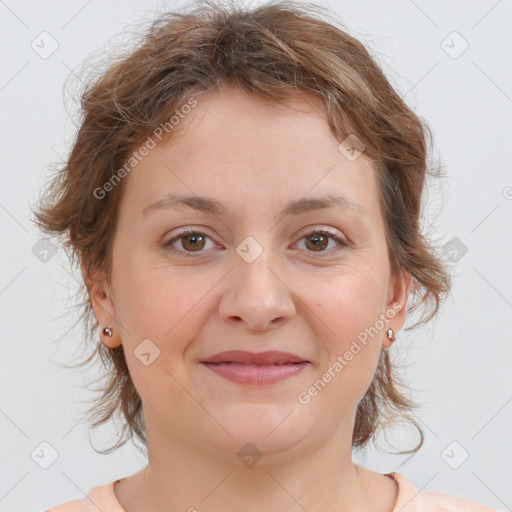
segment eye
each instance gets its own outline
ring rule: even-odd
[[[305,244],[307,248],[311,249],[313,250],[308,252],[313,252],[330,253],[334,251],[327,251],[323,250],[328,246],[330,239],[336,242],[343,247],[349,246],[347,242],[335,234],[328,231],[324,229],[314,229],[305,233],[301,239],[301,240],[306,240]]]
[[[202,232],[194,230],[186,230],[177,235],[164,244],[164,247],[167,247],[174,251],[183,253],[187,257],[193,257],[193,253],[201,253],[206,244],[206,240],[211,238]],[[173,247],[175,243],[180,240],[183,251]]]
[[[188,257],[194,257],[194,253],[202,253],[205,248],[207,240],[211,240],[209,236],[202,232],[190,229],[182,232],[177,235],[164,244],[164,247],[168,248],[175,252],[179,252]],[[312,250],[308,252],[317,252],[324,253],[333,251],[324,251],[331,240],[336,242],[343,247],[349,246],[347,242],[335,234],[323,229],[315,229],[307,231],[300,240],[306,240],[306,247]],[[181,250],[174,246],[181,239]]]

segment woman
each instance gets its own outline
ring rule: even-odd
[[[83,94],[83,121],[68,161],[48,191],[49,202],[35,214],[46,233],[62,233],[81,270],[88,295],[85,312],[93,335],[98,326],[101,342],[93,353],[112,366],[104,393],[92,410],[97,426],[121,410],[129,434],[141,441],[148,453],[148,466],[135,474],[92,489],[87,497],[52,508],[52,512],[80,511],[93,505],[104,512],[177,510],[222,511],[342,510],[346,512],[479,511],[493,510],[458,497],[419,489],[399,473],[380,474],[352,462],[352,450],[364,447],[394,417],[408,418],[414,404],[399,390],[388,352],[409,314],[422,305],[426,311],[418,324],[430,321],[450,287],[449,275],[420,232],[419,215],[427,159],[425,127],[395,92],[361,43],[303,6],[279,1],[249,10],[206,3],[194,9],[160,16],[138,48],[116,62]]]

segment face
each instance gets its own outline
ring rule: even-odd
[[[385,332],[391,327],[396,332],[403,326],[410,276],[391,276],[375,169],[363,153],[355,160],[347,158],[328,128],[324,107],[313,98],[296,97],[296,110],[250,98],[234,87],[224,86],[223,91],[196,96],[198,104],[181,122],[184,135],[152,149],[128,176],[120,207],[117,230],[113,244],[112,281],[92,289],[93,305],[101,327],[114,326],[113,346],[122,343],[131,377],[142,399],[148,439],[180,442],[231,460],[244,444],[251,441],[262,453],[274,457],[297,450],[305,450],[337,436],[350,447],[356,407],[371,383],[381,350],[389,346]],[[281,351],[291,353],[307,363],[279,369],[290,372],[287,379],[264,383],[236,382],[221,375],[202,362],[221,352],[235,350],[252,352]],[[195,204],[164,203],[148,208],[171,194],[207,198],[218,202],[224,210],[213,213]],[[328,195],[345,199],[319,208],[311,201]],[[243,365],[241,376],[264,371]]]

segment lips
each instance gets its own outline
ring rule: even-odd
[[[271,351],[256,353],[244,351],[227,351],[215,355],[200,363],[210,371],[228,380],[239,384],[253,386],[265,386],[282,382],[300,374],[308,366],[310,362],[295,354],[278,351]]]
[[[228,351],[217,354],[201,362],[209,364],[214,364],[229,363],[247,365],[278,365],[293,364],[310,362],[295,354],[279,351],[269,351],[257,353],[253,353],[246,351],[236,351]]]

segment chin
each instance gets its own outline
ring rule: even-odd
[[[276,454],[285,452],[305,439],[314,427],[314,425],[308,425],[309,421],[306,417],[300,417],[297,413],[301,411],[298,407],[292,408],[274,404],[246,404],[238,406],[232,406],[227,414],[215,416],[217,420],[233,437],[221,434],[224,449],[237,453],[244,446],[249,443],[255,446],[254,450],[257,450],[263,454]],[[251,450],[250,445],[247,450]]]

